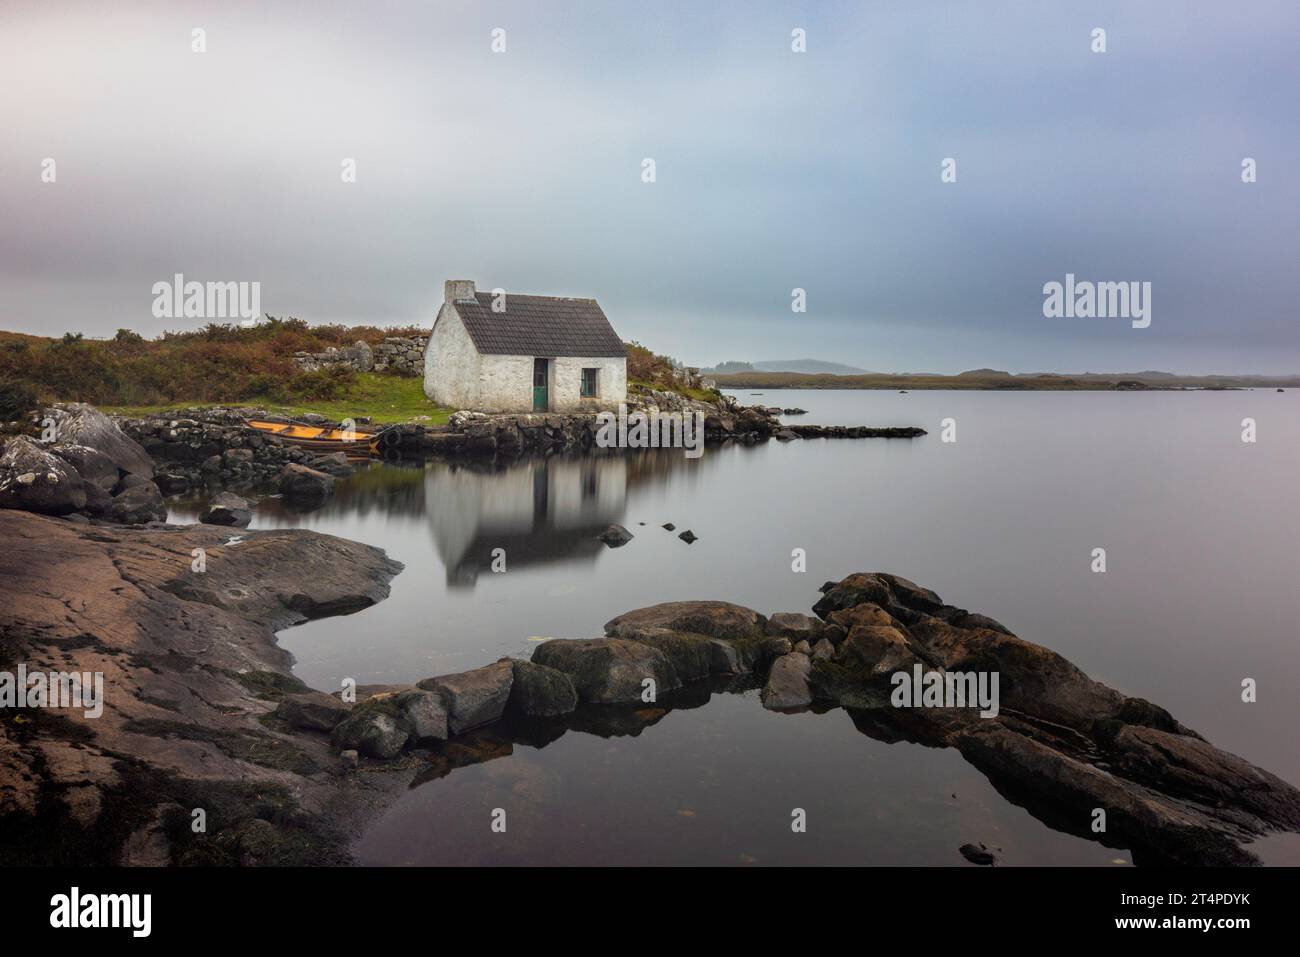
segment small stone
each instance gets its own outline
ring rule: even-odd
[[[611,548],[621,547],[631,540],[635,536],[620,524],[610,524],[597,538]]]
[[[695,542],[698,538],[690,529],[684,531],[678,535],[679,539],[680,539],[688,544]]]

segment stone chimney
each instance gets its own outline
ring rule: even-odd
[[[475,296],[475,285],[473,280],[447,280],[444,284],[444,300],[449,303],[456,301],[473,300]]]

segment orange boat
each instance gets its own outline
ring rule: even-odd
[[[394,447],[400,444],[400,436],[395,431],[387,430],[377,431],[360,428],[345,430],[294,423],[245,420],[248,426],[275,437],[287,444],[315,451],[328,452],[341,451],[352,457],[367,457],[372,454],[379,454],[383,446]]]

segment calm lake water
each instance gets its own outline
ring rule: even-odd
[[[1160,704],[1216,744],[1300,785],[1300,695],[1297,466],[1300,462],[1300,394],[1269,391],[1175,393],[843,392],[736,392],[743,401],[809,409],[800,423],[924,426],[931,434],[915,440],[816,440],[711,449],[695,461],[669,450],[604,458],[531,460],[493,472],[435,462],[411,469],[377,465],[346,481],[326,508],[299,516],[266,501],[255,513],[254,528],[300,526],[378,545],[406,565],[386,602],[353,616],[314,622],[280,634],[307,683],[332,692],[346,676],[363,683],[403,683],[531,653],[540,637],[599,637],[603,622],[629,609],[669,600],[725,598],[766,612],[810,610],[822,583],[856,571],[891,570],[937,591],[946,601],[995,617],[1020,636],[1060,651],[1097,680]],[[355,850],[364,863],[751,863],[963,864],[957,846],[974,841],[1001,849],[1002,863],[1128,865],[1131,854],[1051,829],[1000,794],[955,752],[877,740],[857,730],[846,711],[790,716],[763,712],[755,690],[731,689],[674,709],[650,709],[617,726],[576,728],[550,740],[488,731],[460,758],[445,756],[362,836]],[[1300,842],[1280,837],[1259,846],[1269,863],[1300,863]],[[612,521],[636,535],[626,547],[608,550],[593,537]],[[1259,702],[1242,704],[1239,687],[1246,676],[1259,681]],[[666,521],[700,536],[692,546],[659,527]],[[807,833],[791,833],[791,809],[807,811]],[[1092,549],[1106,548],[1108,572],[1092,573]],[[1240,441],[1245,417],[1258,421],[1258,442]],[[807,550],[807,573],[791,572],[793,548]],[[944,418],[956,420],[956,443],[939,441]],[[506,549],[507,572],[491,571],[492,549]],[[496,807],[508,814],[505,835],[489,828]]]

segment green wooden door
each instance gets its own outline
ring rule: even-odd
[[[547,411],[549,407],[548,398],[548,360],[544,358],[536,358],[534,362],[533,385],[533,409],[539,411]]]

